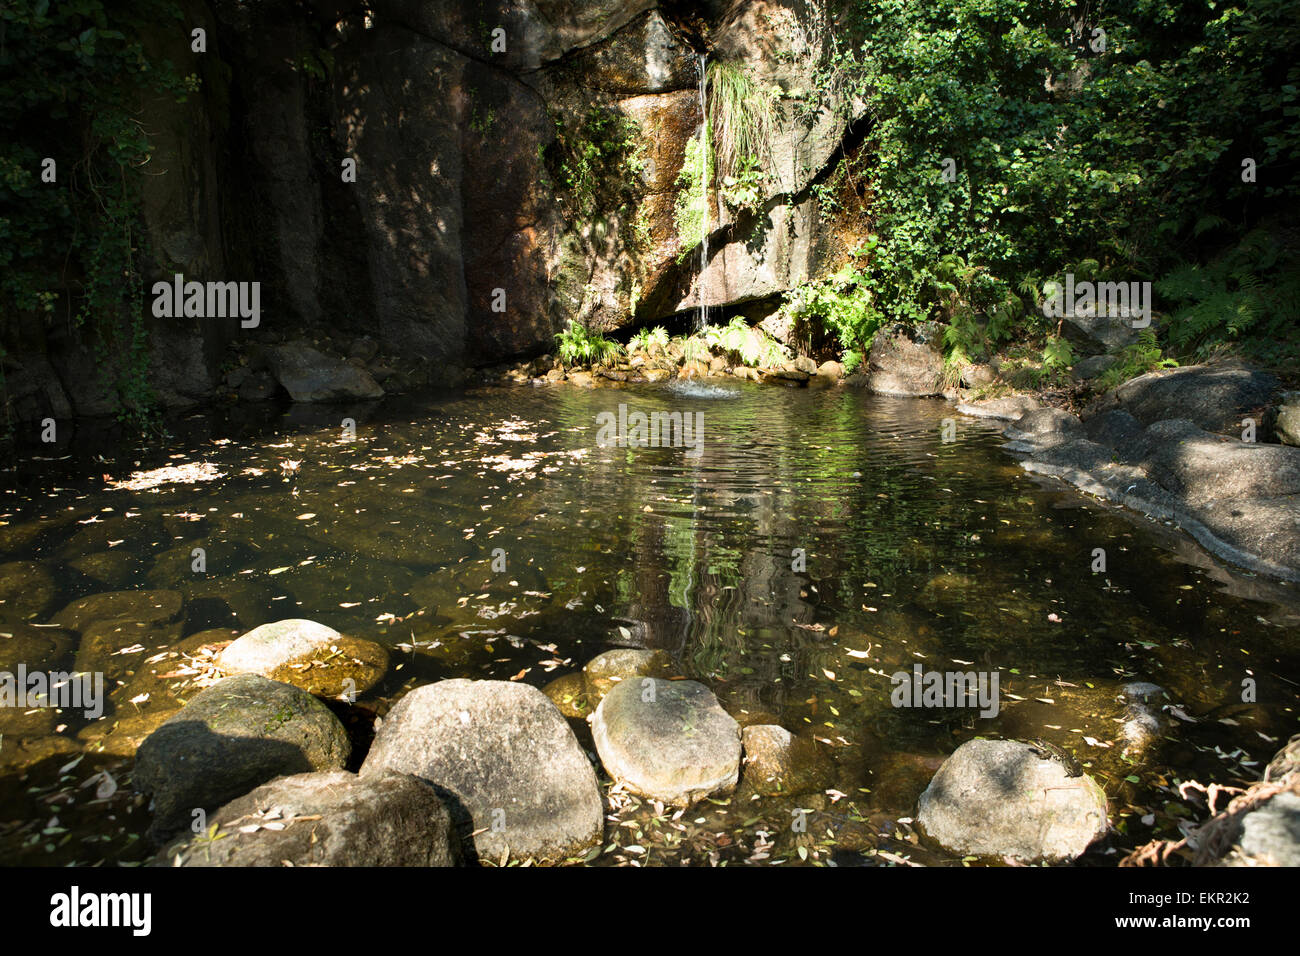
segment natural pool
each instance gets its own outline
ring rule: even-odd
[[[0,513],[0,668],[102,669],[112,691],[105,716],[5,713],[0,740],[0,852],[9,863],[144,860],[147,812],[129,791],[130,759],[104,743],[115,722],[145,726],[192,693],[190,673],[141,684],[144,661],[211,628],[233,635],[270,620],[302,616],[386,645],[393,656],[388,675],[350,714],[354,732],[413,686],[451,676],[517,680],[543,687],[614,645],[664,649],[680,674],[706,682],[739,723],[777,723],[814,741],[823,767],[817,792],[756,798],[744,788],[678,816],[615,794],[601,862],[956,862],[917,839],[909,823],[917,796],[942,758],[973,735],[1041,738],[1074,754],[1107,790],[1118,852],[1177,831],[1189,808],[1176,783],[1248,780],[1297,728],[1300,608],[1292,589],[1225,571],[1179,534],[1024,473],[1002,449],[999,425],[960,417],[943,401],[880,398],[852,388],[793,389],[747,385],[493,389],[387,402],[371,409],[297,409],[251,422],[196,416],[176,422],[168,451],[125,456],[84,431],[63,451],[26,447],[5,477]],[[975,708],[902,708],[891,705],[892,673],[925,667],[1000,673],[999,713],[982,719]],[[41,627],[77,597],[127,589],[173,590],[185,598],[180,615],[160,614],[105,635]],[[1116,691],[1129,679],[1158,682],[1178,706],[1163,740],[1140,761],[1121,757]],[[683,447],[603,447],[598,415],[633,409],[700,414],[700,454]],[[108,487],[138,471],[160,479],[165,466],[181,481],[150,487]],[[1255,703],[1242,702],[1245,679],[1255,681]],[[807,810],[805,830],[790,827],[796,809]],[[1106,571],[1094,572],[1095,548],[1105,549]]]

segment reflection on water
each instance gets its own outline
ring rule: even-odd
[[[136,462],[93,449],[93,436],[58,454],[25,449],[0,507],[0,633],[0,666],[103,668],[114,692],[107,722],[178,705],[163,687],[141,701],[137,670],[153,652],[211,628],[240,630],[285,617],[307,617],[393,648],[395,667],[366,702],[380,710],[412,685],[453,676],[519,679],[542,687],[612,645],[664,648],[682,673],[706,681],[741,723],[776,722],[819,741],[834,766],[833,788],[859,809],[907,812],[937,759],[973,735],[1041,736],[1075,751],[1108,790],[1114,816],[1154,801],[1154,769],[1135,786],[1118,754],[1115,691],[1129,678],[1166,686],[1188,717],[1153,759],[1185,778],[1232,780],[1296,731],[1297,618],[1284,589],[1225,575],[1184,539],[1022,473],[1002,450],[995,425],[959,419],[954,442],[941,441],[946,403],[875,397],[853,389],[807,390],[685,383],[662,387],[491,391],[387,404],[371,411],[299,409],[268,427],[189,419],[180,445]],[[997,718],[979,719],[973,710],[894,709],[889,675],[920,663],[928,670],[1000,671],[1003,704]],[[185,610],[173,620],[132,621],[129,635],[40,628],[73,598],[123,589],[178,590]],[[703,454],[678,447],[603,447],[597,440],[597,415],[628,411],[702,413]],[[104,733],[81,718],[5,718],[0,765],[15,738],[98,740]],[[179,467],[186,484],[109,490],[100,474],[119,479]],[[8,817],[32,811],[16,785],[0,785]],[[1245,678],[1256,680],[1258,705],[1240,703]],[[1092,572],[1096,547],[1106,549],[1106,572]],[[343,438],[343,417],[357,419],[355,441]]]

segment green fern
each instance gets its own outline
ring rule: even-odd
[[[582,325],[570,319],[565,331],[556,334],[555,338],[559,341],[558,352],[563,364],[570,365],[598,364],[626,353],[624,347],[597,333],[590,332]]]

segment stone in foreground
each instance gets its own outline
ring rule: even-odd
[[[149,836],[158,841],[191,824],[196,808],[208,812],[266,782],[284,775],[343,768],[351,747],[340,721],[321,703],[303,690],[253,675],[240,675],[227,678],[197,695],[142,742],[137,755],[133,778],[137,790],[153,795],[154,819]]]
[[[929,836],[954,853],[987,857],[1010,857],[1024,862],[1073,860],[1108,831],[1106,797],[1091,776],[1068,777],[1066,768],[1056,759],[1042,759],[1031,745],[1019,741],[975,739],[960,746],[942,766],[919,799],[918,821]]]
[[[563,716],[542,692],[528,685],[502,681],[470,681],[457,678],[419,687],[404,696],[382,722],[361,772],[362,778],[387,770],[413,774],[434,785],[452,812],[453,821],[465,831],[478,831],[471,840],[478,857],[498,861],[504,856],[555,861],[576,856],[598,845],[603,835],[603,806],[594,769]]]
[[[454,866],[460,863],[460,852],[447,809],[431,786],[414,776],[389,772],[377,773],[363,779],[343,770],[281,777],[221,807],[209,820],[218,828],[169,849],[162,856],[170,865],[193,867],[218,866]]]
[[[634,793],[677,806],[689,806],[715,793],[731,791],[738,781],[741,752],[740,725],[722,709],[712,691],[695,681],[670,681],[647,677],[620,682],[603,699],[592,719],[593,735],[603,766],[613,779]]]

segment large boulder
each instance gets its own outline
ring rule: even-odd
[[[1019,741],[974,739],[965,743],[943,764],[919,799],[918,821],[928,835],[953,853],[986,857],[1009,857],[1021,861],[1062,861],[1075,859],[1108,831],[1106,794],[1086,773],[1073,778],[1058,759],[1043,759],[1033,746]]]
[[[939,395],[943,389],[943,357],[933,336],[896,326],[878,332],[873,340],[868,359],[867,386],[871,391],[888,396],[919,397]]]
[[[741,753],[740,726],[722,708],[711,691],[695,681],[669,681],[648,677],[620,682],[605,696],[592,719],[593,737],[601,760],[609,775],[632,792],[678,806],[689,806],[711,795],[731,790],[738,782]]]
[[[372,689],[386,674],[389,662],[387,650],[374,642],[343,635],[332,628],[307,619],[287,619],[258,626],[231,643],[216,657],[217,667],[227,673],[254,673],[301,688],[321,697],[354,699]]]
[[[281,777],[221,807],[209,819],[211,829],[161,854],[166,863],[177,866],[454,866],[460,864],[460,849],[446,808],[432,787],[416,777],[384,771],[362,779],[343,770]]]
[[[325,402],[358,399],[376,399],[384,396],[384,391],[366,371],[340,359],[326,355],[302,341],[266,349],[267,361],[275,378],[295,402]]]
[[[1122,384],[1094,402],[1084,411],[1084,419],[1121,406],[1145,426],[1167,419],[1188,419],[1207,431],[1241,434],[1243,419],[1253,413],[1260,415],[1278,386],[1277,378],[1267,373],[1233,365],[1199,365],[1147,373]]]
[[[248,674],[230,677],[201,692],[145,739],[137,753],[133,779],[138,790],[153,796],[154,820],[149,834],[158,841],[191,824],[195,809],[210,811],[268,781],[283,775],[343,768],[351,748],[342,724],[325,706],[303,690]]]
[[[389,770],[416,775],[434,785],[451,810],[456,824],[473,831],[472,846],[480,858],[532,858],[553,861],[572,857],[598,845],[603,834],[603,808],[594,769],[563,716],[541,691],[528,685],[503,681],[473,681],[457,679],[422,686],[405,695],[383,720],[361,771],[363,777]]]

